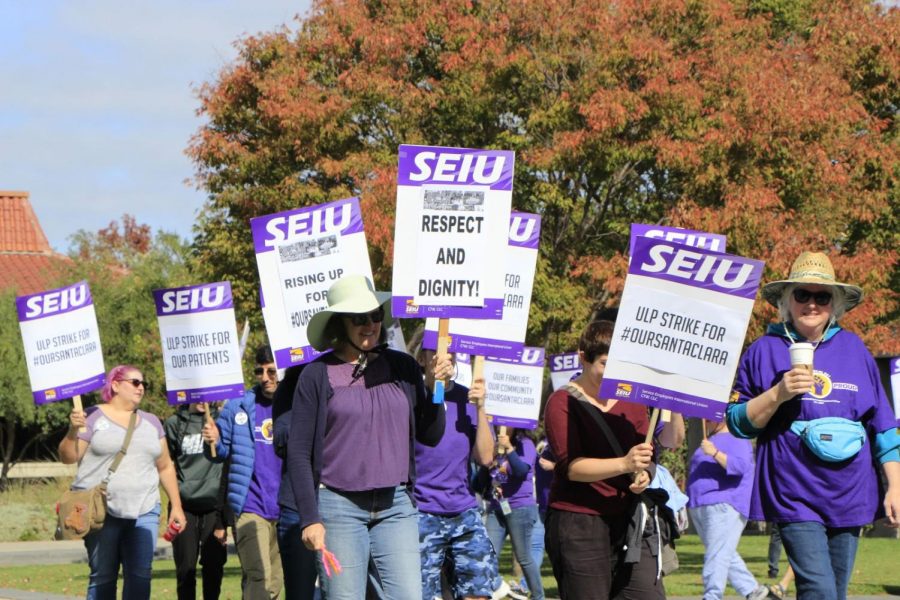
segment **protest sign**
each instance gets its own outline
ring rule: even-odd
[[[463,386],[470,388],[472,384],[473,377],[472,372],[472,356],[466,353],[455,353],[456,374],[453,378],[454,382]]]
[[[582,368],[578,352],[569,352],[571,353],[554,354],[549,356],[551,384],[554,391],[557,390],[570,381],[576,375],[582,372]]]
[[[397,202],[395,221],[392,312],[397,318],[454,317],[498,320],[503,314],[503,287],[507,238],[497,232],[507,230],[510,214],[515,153],[508,151],[401,145],[399,151]]]
[[[630,264],[600,393],[601,397],[638,402],[691,416],[722,421],[763,267],[760,261],[643,237],[638,237]]]
[[[543,348],[525,347],[519,358],[486,358],[484,366],[486,393],[485,409],[493,425],[507,426],[526,429],[535,429],[538,424],[542,391],[545,352]]]
[[[674,242],[688,246],[706,249],[718,252],[725,252],[726,239],[725,235],[666,226],[642,224],[631,224],[631,229],[629,247],[629,256],[633,256],[635,239],[639,237],[648,237],[665,241]]]
[[[269,341],[279,369],[310,362],[322,353],[310,347],[307,336],[307,326],[312,316],[327,307],[327,290],[339,279],[348,275],[363,275],[372,280],[372,275],[358,198],[349,198],[320,205],[292,210],[251,219],[251,227],[261,285],[262,310]]]
[[[160,333],[166,381],[166,395],[170,405],[198,402],[215,402],[243,396],[244,386],[241,358],[230,283],[228,281],[175,288],[153,290]]]
[[[105,371],[95,311],[88,283],[82,281],[72,285],[16,298],[16,306],[34,401],[39,405],[59,400],[78,397],[82,394],[98,389],[105,384]]]
[[[525,340],[540,237],[540,216],[535,214],[514,212],[510,218],[503,296],[504,302],[502,318],[498,320],[453,319],[449,322],[450,343],[448,351],[495,357],[515,357],[521,353]],[[430,317],[426,322],[426,327],[423,342],[424,347],[432,349],[437,347],[438,320]]]
[[[900,422],[900,357],[891,358],[891,384],[893,400],[894,412]]]

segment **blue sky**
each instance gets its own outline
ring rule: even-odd
[[[297,28],[294,16],[307,14],[310,0],[135,0],[0,0],[0,189],[26,191],[53,248],[64,253],[69,247],[68,237],[79,230],[96,231],[128,212],[155,230],[173,231],[188,239],[198,210],[206,196],[186,181],[195,171],[183,151],[203,121],[194,114],[199,105],[195,91],[201,83],[214,80],[218,72],[235,58],[234,41],[247,35],[287,25]]]

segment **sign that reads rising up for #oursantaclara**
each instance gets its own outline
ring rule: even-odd
[[[230,282],[213,283],[153,291],[161,339],[166,380],[167,401],[173,405],[196,402],[213,402],[240,397],[244,391],[242,370]]]
[[[105,382],[105,371],[95,311],[88,283],[83,281],[73,285],[16,298],[17,310],[34,401],[39,405],[80,395],[101,388]]]
[[[513,185],[514,153],[509,151],[402,145],[399,149],[397,200],[394,246],[392,311],[395,317],[418,317],[499,319],[503,314],[505,255]]]
[[[637,237],[635,243],[600,393],[601,397],[638,402],[663,409],[668,409],[690,416],[722,421],[764,264],[759,261],[646,237]]]
[[[372,275],[358,198],[349,198],[324,204],[258,217],[250,220],[261,284],[262,310],[268,336],[278,368],[310,362],[321,354],[310,346],[307,337],[307,326],[312,316],[327,307],[327,290],[339,279],[348,275],[363,275],[371,279]]]

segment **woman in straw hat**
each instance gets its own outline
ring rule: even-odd
[[[389,315],[390,293],[376,292],[370,280],[354,274],[340,279],[328,290],[328,307],[314,316],[308,326],[308,340],[316,350],[333,350],[307,365],[299,379],[294,398],[288,452],[288,469],[300,519],[303,543],[312,550],[332,552],[342,567],[340,574],[327,575],[321,552],[318,561],[321,589],[326,598],[364,599],[370,562],[379,595],[388,598],[421,598],[421,582],[417,514],[411,495],[415,480],[414,441],[436,446],[443,435],[445,420],[443,407],[429,399],[421,369],[411,356],[385,348],[382,324]],[[434,363],[435,377],[446,378],[453,372],[449,356]]]
[[[730,431],[740,437],[758,437],[755,485],[751,499],[750,519],[777,522],[796,580],[798,599],[845,599],[861,528],[880,516],[881,485],[875,466],[881,463],[888,485],[882,504],[892,527],[900,526],[900,438],[897,434],[897,420],[881,385],[877,365],[860,339],[837,324],[838,319],[862,300],[862,289],[836,280],[831,262],[825,254],[804,252],[794,261],[789,278],[764,285],[763,296],[778,309],[782,322],[770,325],[766,334],[751,345],[740,361],[733,397],[726,414]],[[805,357],[795,349],[792,362],[790,347],[797,342],[806,343]]]

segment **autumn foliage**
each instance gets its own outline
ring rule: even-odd
[[[553,351],[570,349],[583,323],[599,310],[616,304],[622,289],[630,222],[650,222],[725,233],[730,252],[766,260],[766,280],[783,277],[802,248],[829,252],[841,279],[864,286],[868,299],[844,319],[845,325],[861,334],[874,352],[900,354],[898,238],[898,135],[896,117],[900,77],[900,12],[867,1],[719,0],[619,0],[615,2],[538,0],[323,1],[293,25],[239,41],[240,58],[199,90],[204,124],[188,149],[197,166],[197,181],[210,195],[197,228],[197,249],[210,278],[232,280],[239,308],[256,315],[258,285],[248,222],[254,216],[349,196],[360,196],[376,279],[384,287],[390,280],[398,144],[417,144],[510,149],[517,153],[514,207],[543,215],[543,237],[527,341]],[[748,338],[755,338],[775,313],[759,300]]]

